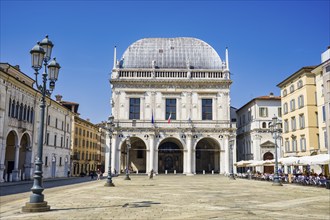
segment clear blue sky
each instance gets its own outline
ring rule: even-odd
[[[276,85],[303,66],[316,65],[320,63],[320,55],[330,44],[330,0],[318,1],[197,1],[61,1],[7,1],[1,0],[1,45],[0,61],[20,66],[22,71],[33,78],[33,71],[30,67],[30,49],[47,34],[54,43],[53,54],[62,66],[57,84],[53,94],[62,94],[64,100],[80,103],[79,111],[84,119],[89,118],[95,123],[106,120],[110,112],[110,99],[111,91],[108,79],[113,63],[113,47],[117,45],[117,56],[120,57],[128,46],[139,39],[149,37],[196,37],[208,43],[217,51],[221,58],[225,59],[225,48],[229,47],[229,56],[233,82],[231,89],[231,105],[238,108],[257,96],[267,95],[270,91],[279,96],[279,90]]]

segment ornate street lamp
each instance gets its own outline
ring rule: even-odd
[[[281,123],[275,115],[272,119],[272,124],[271,122],[270,129],[272,134],[275,142],[275,169],[273,183],[272,185],[275,186],[282,186],[282,184],[279,179],[278,167],[278,163],[277,144],[277,139],[281,137],[282,130],[281,127]]]
[[[125,180],[131,180],[129,176],[129,149],[131,148],[130,137],[129,135],[126,139],[126,154],[127,152],[126,157],[126,175],[124,179]]]
[[[234,141],[235,140],[231,139],[229,145],[230,143],[230,174],[229,178],[235,180],[234,171],[233,166],[234,168],[234,163],[233,165],[234,161],[233,154]]]
[[[42,185],[42,173],[43,175],[42,166],[44,130],[45,106],[46,105],[45,98],[46,96],[50,96],[55,87],[55,83],[57,80],[60,67],[55,58],[49,63],[51,56],[52,49],[54,45],[48,38],[47,35],[43,40],[35,45],[30,52],[32,60],[32,67],[35,71],[35,76],[37,88],[41,93],[42,97],[40,105],[40,126],[38,132],[38,144],[37,155],[35,159],[34,181],[33,185],[31,189],[32,193],[30,196],[30,202],[27,202],[25,206],[21,207],[23,212],[40,212],[49,211],[50,207],[44,199],[44,195],[42,193],[44,189]],[[42,75],[42,83],[40,86],[38,83],[38,72],[42,67],[42,63],[44,66],[44,72]],[[49,89],[47,89],[47,76],[49,81]]]
[[[109,147],[109,157],[108,172],[107,181],[104,186],[110,187],[114,187],[115,186],[112,181],[111,165],[112,145],[112,139],[114,123],[114,116],[110,115],[107,122],[107,130],[108,128],[110,142]]]

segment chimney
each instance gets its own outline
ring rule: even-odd
[[[274,97],[274,93],[272,92],[270,92],[269,97]]]
[[[87,117],[86,121],[90,122],[90,119],[88,118]]]
[[[57,102],[61,102],[62,98],[62,95],[58,94],[59,95],[55,95],[55,97]]]

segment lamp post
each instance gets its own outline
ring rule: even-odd
[[[126,174],[124,180],[131,180],[129,176],[129,149],[131,148],[130,137],[129,135],[126,139],[126,153],[127,151],[126,158]]]
[[[278,167],[278,163],[277,146],[277,140],[281,135],[282,130],[281,127],[281,123],[275,115],[272,119],[272,124],[270,125],[270,129],[274,139],[275,145],[275,169],[273,183],[272,185],[275,186],[282,186],[282,184],[279,179]]]
[[[112,181],[111,165],[112,145],[112,139],[114,123],[113,124],[114,118],[114,116],[110,115],[107,122],[107,130],[108,128],[110,142],[109,147],[109,157],[108,172],[107,181],[104,186],[110,187],[114,187],[115,186]]]
[[[234,171],[233,166],[234,166],[233,162],[234,162],[233,158],[234,160],[233,155],[233,150],[234,140],[230,140],[230,166],[231,166],[230,170],[230,174],[229,178],[235,180]]]
[[[32,67],[35,71],[35,76],[37,88],[41,93],[42,95],[40,106],[40,126],[38,132],[38,142],[37,155],[35,159],[34,181],[33,185],[31,189],[32,193],[30,196],[30,202],[27,202],[25,206],[21,207],[23,212],[40,212],[49,211],[50,207],[44,199],[44,195],[42,193],[44,189],[42,185],[42,175],[43,173],[42,168],[43,160],[42,162],[43,152],[44,128],[45,106],[45,97],[50,96],[55,87],[55,83],[57,80],[60,67],[55,58],[50,62],[52,49],[54,45],[48,38],[47,35],[43,40],[35,45],[30,52],[32,60]],[[42,67],[44,64],[44,71],[42,75],[42,83],[40,86],[38,83],[38,77],[39,71]],[[47,81],[47,78],[48,77],[49,83],[48,90],[46,85]]]

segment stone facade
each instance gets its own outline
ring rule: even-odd
[[[37,146],[38,132],[40,117],[40,104],[41,94],[33,88],[34,80],[29,77],[20,71],[18,66],[15,67],[6,63],[0,63],[0,70],[1,76],[0,89],[1,93],[0,100],[0,147],[1,151],[0,158],[0,181],[16,181],[32,179],[34,168],[34,159],[37,153]],[[46,100],[46,112],[44,140],[43,155],[43,177],[47,178],[54,177],[61,177],[66,176],[70,163],[71,116],[70,112],[60,104],[53,100],[47,97]]]
[[[274,140],[270,131],[270,125],[274,116],[278,117],[281,121],[281,98],[272,94],[272,93],[268,96],[264,96],[258,97],[253,99],[237,110],[237,157],[238,161],[245,160],[266,160],[275,158],[275,144]],[[256,171],[265,172],[269,173],[273,171],[273,167],[256,167]],[[278,158],[281,155],[280,150],[280,142],[279,139],[277,143],[278,145]]]
[[[231,84],[228,57],[228,52],[226,52],[226,61],[222,62],[219,56],[211,46],[200,40],[193,38],[146,38],[133,43],[125,52],[121,60],[117,61],[115,52],[114,65],[110,81],[112,88],[112,113],[115,118],[115,128],[112,139],[112,168],[118,172],[124,172],[127,166],[127,154],[129,159],[128,166],[131,172],[148,173],[152,170],[157,173],[183,173],[189,175],[206,172],[228,173],[231,165],[230,160],[230,148],[233,148],[233,158],[236,158],[235,123],[231,123],[230,106],[230,88]],[[127,145],[126,139],[130,139],[130,145]],[[106,165],[109,159],[106,154]],[[107,141],[109,147],[109,137]]]

